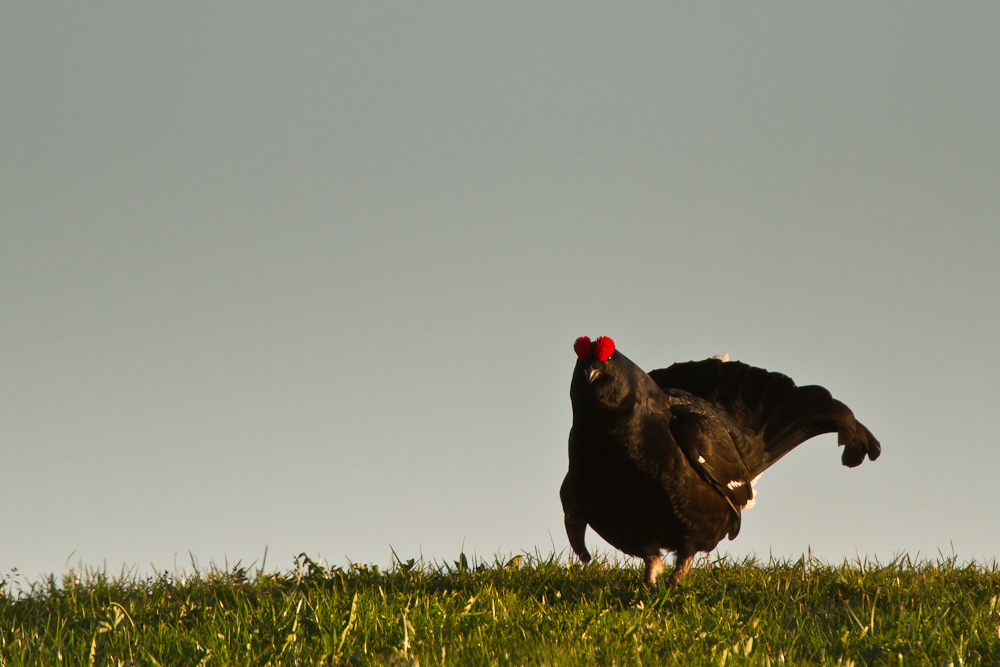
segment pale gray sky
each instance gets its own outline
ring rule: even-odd
[[[1000,5],[908,3],[493,3],[103,4],[6,3],[0,11],[0,571],[62,572],[65,563],[174,567],[172,562],[258,560],[269,547],[268,566],[290,567],[293,554],[386,563],[390,554],[454,560],[461,548],[481,555],[567,548],[557,491],[566,467],[572,343],[578,335],[611,335],[623,352],[647,370],[718,353],[828,387],[883,441],[884,456],[855,470],[844,470],[832,435],[802,446],[766,475],[731,552],[796,556],[810,546],[820,558],[950,553],[979,560],[1000,554],[995,493],[1000,461],[996,423],[1000,361]]]

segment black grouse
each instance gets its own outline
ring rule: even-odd
[[[573,423],[569,438],[569,470],[560,490],[570,547],[585,564],[591,558],[583,540],[588,525],[615,548],[645,561],[644,583],[652,586],[663,569],[661,550],[674,551],[677,561],[667,585],[675,585],[690,569],[695,553],[711,551],[724,537],[735,538],[740,530],[741,512],[754,504],[753,484],[762,473],[796,446],[816,435],[837,431],[844,465],[855,467],[867,457],[874,461],[881,452],[879,441],[854,416],[851,410],[820,386],[798,386],[787,376],[737,362],[725,362],[718,358],[676,364],[647,374],[616,349],[610,337],[580,338],[573,345],[578,357],[571,384]]]

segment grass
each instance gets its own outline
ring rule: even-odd
[[[361,564],[332,568],[300,555],[287,573],[253,571],[240,565],[179,575],[161,572],[145,577],[79,569],[24,587],[5,577],[0,602],[0,665],[438,665],[587,665],[591,664],[742,665],[812,664],[867,665],[1000,665],[1000,570],[995,563],[959,565],[955,559],[916,562],[905,556],[885,565],[857,562],[833,566],[810,559],[764,563],[703,559],[678,590],[645,590],[638,568],[600,559],[586,567],[536,555],[471,562],[464,554],[454,563],[398,562],[387,570]]]

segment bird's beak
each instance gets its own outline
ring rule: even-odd
[[[594,380],[602,374],[598,369],[591,367],[587,376],[588,383],[593,383]]]

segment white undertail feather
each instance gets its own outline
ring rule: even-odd
[[[755,504],[756,501],[757,491],[754,487],[755,487],[762,474],[762,472],[750,481],[751,485],[752,497],[742,509],[744,510],[752,508]]]

